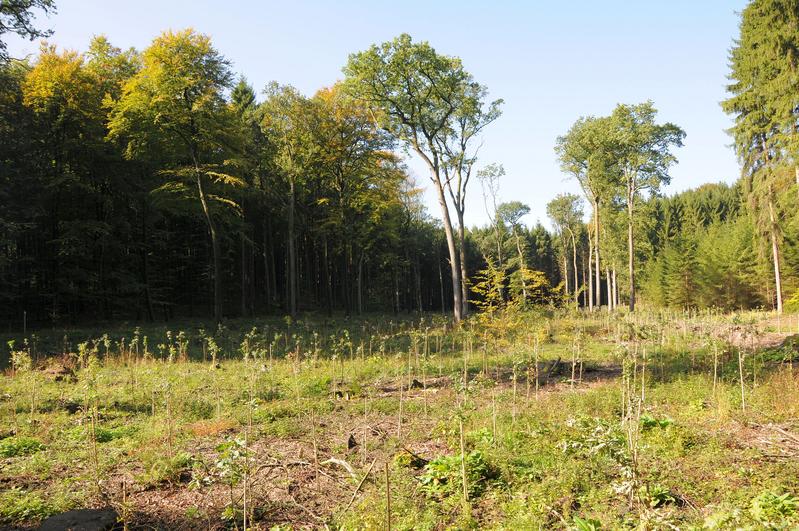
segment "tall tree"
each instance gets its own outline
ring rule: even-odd
[[[799,195],[799,133],[796,126],[799,116],[799,103],[796,95],[799,90],[799,3],[795,0],[753,0],[742,12],[740,35],[730,53],[731,83],[727,87],[730,97],[722,103],[724,110],[734,116],[735,124],[731,130],[736,150],[741,161],[743,170],[749,181],[749,197],[756,213],[756,222],[769,237],[774,273],[777,312],[782,313],[783,306],[780,242],[780,227],[776,195],[787,186],[781,184],[776,169],[780,164],[793,165],[795,186]]]
[[[477,143],[480,133],[501,115],[502,100],[496,100],[484,107],[483,103],[487,94],[486,88],[472,81],[466,88],[466,96],[461,107],[457,110],[451,129],[446,137],[437,139],[437,143],[445,157],[443,168],[447,190],[456,212],[458,223],[458,243],[461,272],[462,304],[464,317],[468,312],[469,279],[466,262],[466,249],[464,216],[466,207],[467,188],[477,159],[477,154],[482,144]]]
[[[498,207],[500,179],[506,174],[503,164],[492,163],[479,170],[477,175],[483,189],[484,203],[486,214],[489,218],[493,235],[493,243],[496,249],[497,268],[500,270],[504,267],[503,264],[505,233],[505,228],[501,221],[499,214]]]
[[[497,216],[501,222],[510,226],[512,237],[513,235],[519,266],[519,274],[522,291],[523,302],[526,303],[528,298],[528,294],[526,277],[529,276],[523,241],[521,234],[520,219],[530,213],[530,207],[518,201],[513,201],[500,204],[497,208]]]
[[[209,37],[189,29],[178,32],[164,32],[142,54],[142,68],[124,86],[122,95],[114,106],[109,127],[111,136],[124,139],[127,144],[126,154],[130,157],[141,156],[157,146],[168,154],[172,168],[163,174],[178,180],[166,184],[164,190],[183,190],[186,182],[193,182],[211,243],[213,270],[213,315],[219,321],[222,314],[222,274],[220,236],[211,201],[237,207],[230,198],[210,192],[209,187],[213,184],[220,186],[241,186],[244,181],[226,172],[224,154],[237,145],[234,136],[240,129],[232,126],[232,115],[225,99],[225,90],[231,85],[232,77],[228,62],[212,45]]]
[[[635,311],[635,265],[634,220],[636,203],[643,191],[657,192],[661,185],[670,183],[669,167],[678,161],[671,151],[672,147],[682,146],[682,141],[685,135],[684,131],[672,123],[656,124],[655,120],[657,112],[651,101],[635,105],[618,104],[610,117],[612,131],[613,157],[623,182],[625,203],[628,216],[628,263],[629,285],[629,310]]]
[[[453,228],[445,190],[446,185],[443,167],[447,161],[447,151],[443,146],[452,143],[451,132],[457,129],[458,114],[465,112],[478,112],[484,108],[482,102],[483,90],[474,93],[474,81],[469,73],[464,69],[460,59],[439,54],[426,42],[414,43],[409,35],[403,34],[392,41],[373,46],[365,51],[351,55],[344,71],[348,78],[348,85],[352,93],[377,109],[374,116],[379,125],[412,149],[427,164],[438,198],[448,247],[453,291],[453,313],[456,321],[461,321],[463,305],[462,275],[456,238]]]
[[[297,207],[303,184],[309,182],[316,149],[311,137],[315,119],[313,104],[293,87],[271,83],[265,90],[267,97],[261,107],[262,118],[261,127],[268,141],[273,147],[274,163],[280,173],[285,189],[284,197],[286,209],[287,289],[288,303],[286,308],[292,317],[296,316],[298,311],[297,231]]]
[[[558,137],[555,149],[561,164],[562,170],[576,179],[580,185],[586,198],[592,207],[593,231],[589,230],[589,275],[588,304],[589,310],[593,310],[594,303],[601,305],[600,222],[601,205],[612,198],[616,186],[617,174],[611,152],[610,122],[608,118],[585,117],[577,120],[565,135]]]
[[[578,299],[579,295],[578,284],[577,251],[576,232],[582,223],[583,213],[581,200],[577,195],[571,194],[560,194],[547,204],[547,212],[555,227],[560,232],[563,243],[564,251],[564,262],[566,261],[566,238],[564,232],[568,232],[572,245],[572,263],[574,283],[573,284],[575,306],[579,305]],[[568,268],[564,263],[564,278],[568,279]],[[566,289],[568,294],[568,280],[566,282]]]

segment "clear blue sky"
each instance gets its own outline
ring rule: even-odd
[[[162,30],[192,27],[211,36],[216,46],[259,91],[270,79],[293,85],[308,95],[338,79],[349,54],[407,31],[417,40],[427,40],[441,53],[459,56],[478,81],[488,86],[492,96],[505,99],[504,115],[486,131],[481,161],[504,163],[507,173],[499,191],[504,200],[522,200],[533,209],[525,222],[546,221],[545,204],[559,192],[579,190],[560,173],[553,149],[555,140],[581,115],[608,114],[618,102],[635,103],[652,98],[662,118],[680,125],[687,132],[686,145],[677,152],[680,162],[672,171],[673,182],[667,193],[718,181],[733,182],[740,172],[725,129],[732,123],[718,105],[725,96],[728,50],[737,33],[739,11],[745,6],[745,0],[597,1],[546,2],[541,0],[487,2],[467,0],[353,1],[275,1],[140,0],[135,2],[108,0],[57,0],[58,14],[39,21],[55,30],[50,41],[62,47],[84,50],[92,35],[104,33],[116,46],[143,48]],[[479,183],[473,182],[466,214],[469,225],[486,221]],[[38,44],[8,38],[10,52],[17,57],[38,51]],[[420,183],[427,184],[427,175],[419,162],[410,161]],[[438,216],[438,207],[428,189],[429,212]]]

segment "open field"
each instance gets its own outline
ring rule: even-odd
[[[755,313],[734,316],[666,314],[607,315],[525,313],[475,318],[454,330],[437,316],[400,320],[377,317],[361,320],[233,321],[214,332],[191,326],[170,330],[44,332],[14,343],[14,364],[0,380],[0,519],[7,528],[30,528],[49,515],[78,507],[114,507],[122,525],[132,529],[243,528],[262,529],[386,529],[390,513],[392,529],[492,528],[497,529],[579,528],[590,529],[790,528],[799,524],[799,386],[792,362],[797,354],[796,319]]]

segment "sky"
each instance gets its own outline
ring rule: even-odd
[[[163,30],[191,27],[212,37],[214,45],[259,92],[271,80],[293,85],[307,95],[336,82],[349,55],[404,33],[429,42],[439,53],[458,56],[475,79],[488,87],[491,99],[504,98],[503,115],[485,130],[478,166],[501,162],[507,172],[499,187],[501,201],[519,200],[531,207],[526,224],[547,223],[546,203],[561,192],[580,193],[577,184],[561,172],[554,151],[555,140],[580,116],[609,114],[616,104],[654,101],[661,121],[671,121],[686,130],[685,146],[675,151],[680,163],[671,170],[672,184],[663,190],[667,195],[709,182],[734,182],[740,171],[726,130],[733,124],[718,105],[725,97],[729,50],[738,32],[739,13],[745,5],[745,0],[672,0],[668,1],[580,0],[557,2],[538,0],[410,0],[389,2],[378,0],[211,1],[205,0],[56,0],[58,12],[37,22],[55,31],[49,41],[61,47],[83,51],[93,35],[105,34],[116,47],[144,49]],[[470,183],[467,199],[466,225],[482,224],[488,221],[479,182]],[[426,186],[426,202],[432,216],[440,213],[423,163],[412,158],[407,161],[419,184]],[[36,53],[39,44],[5,36],[14,58]]]

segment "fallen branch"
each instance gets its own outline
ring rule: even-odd
[[[359,483],[356,489],[353,493],[351,498],[349,502],[342,512],[342,514],[347,512],[347,511],[351,506],[355,500],[363,485],[365,481],[368,477],[376,461],[376,457],[371,463],[366,472],[364,476]]]
[[[345,461],[341,459],[331,457],[331,458],[319,463],[323,465],[328,464],[335,464],[340,466],[346,469],[353,478],[357,480],[358,478],[357,474],[354,468],[350,464]]]

